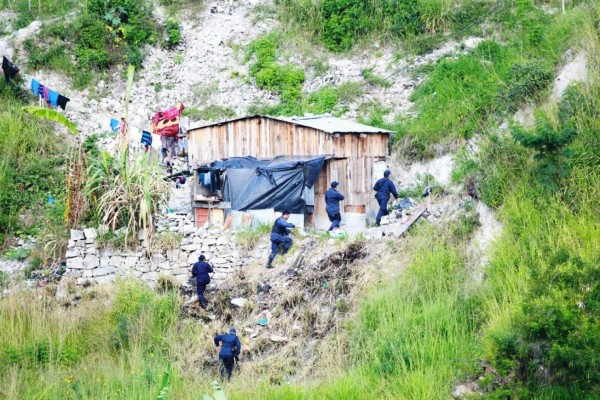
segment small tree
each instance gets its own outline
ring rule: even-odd
[[[569,166],[566,161],[570,156],[570,152],[567,146],[573,141],[577,134],[577,130],[573,121],[569,119],[554,126],[550,120],[544,115],[539,115],[536,119],[535,127],[531,132],[518,125],[512,125],[512,134],[516,141],[525,147],[532,149],[537,152],[534,157],[538,162],[538,166],[541,177],[541,182],[546,188],[554,190],[557,186],[558,182],[566,177],[569,171]]]

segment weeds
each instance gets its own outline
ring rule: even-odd
[[[239,229],[236,233],[236,243],[242,250],[247,251],[251,251],[262,237],[266,236],[270,231],[272,227],[268,224],[260,224],[256,229],[248,228]]]
[[[112,230],[124,228],[126,238],[130,236],[137,238],[137,232],[143,228],[147,241],[154,229],[153,215],[165,205],[169,196],[170,186],[163,178],[163,174],[158,165],[151,163],[146,155],[137,155],[133,160],[129,161],[126,152],[113,158],[104,151],[100,158],[91,160],[85,189],[89,197],[96,196],[98,200],[96,206],[96,212],[101,223],[110,226]]]

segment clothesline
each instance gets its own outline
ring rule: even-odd
[[[30,89],[32,93],[40,98],[40,104],[44,99],[47,104],[52,106],[59,107],[64,110],[66,109],[66,105],[71,100],[37,81],[36,79],[32,78],[31,82]]]

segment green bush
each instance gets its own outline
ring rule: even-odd
[[[554,72],[552,67],[543,61],[531,60],[526,62],[517,64],[512,66],[506,88],[502,89],[500,93],[501,101],[506,104],[509,112],[515,112],[522,103],[528,99],[532,99],[552,82],[554,78]]]
[[[180,43],[181,38],[180,25],[179,21],[173,19],[169,19],[166,23],[166,28],[167,38],[165,41],[164,46],[168,48],[172,48],[176,46]]]

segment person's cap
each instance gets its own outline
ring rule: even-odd
[[[236,334],[236,329],[234,328],[230,328],[229,333],[232,334]]]
[[[340,184],[338,183],[340,182],[335,181],[331,182],[331,187],[335,188],[336,187]]]
[[[385,170],[384,173],[384,177],[388,177],[391,173],[391,171],[389,170]]]
[[[282,213],[282,215],[289,215],[291,214],[290,211],[286,210],[285,209]]]
[[[202,253],[199,257],[199,260],[202,261],[206,259],[205,255],[203,254]]]

